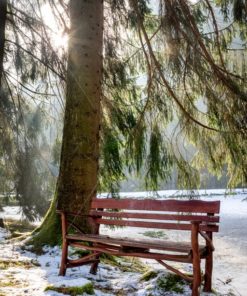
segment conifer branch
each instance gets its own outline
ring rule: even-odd
[[[55,96],[55,94],[45,93],[43,93],[33,90],[22,83],[16,78],[7,71],[5,71],[6,76],[10,76],[13,79],[20,85],[28,91],[32,93],[37,95],[48,96]]]
[[[221,63],[222,68],[226,70],[226,69],[222,53],[220,46],[219,33],[219,31],[217,23],[213,9],[209,1],[207,0],[205,0],[211,14],[212,20],[213,20],[213,24],[215,29],[216,39],[216,44],[217,48]]]
[[[31,52],[23,47],[21,45],[14,41],[8,40],[10,39],[5,39],[5,43],[6,42],[10,43],[14,45],[31,56],[36,60],[42,64],[47,68],[50,70],[57,76],[62,80],[65,81],[65,77],[64,76],[60,74],[46,62],[41,59]]]
[[[206,129],[217,132],[221,132],[219,130],[212,127],[210,127],[202,123],[193,117],[191,115],[185,108],[175,94],[168,82],[165,78],[161,66],[156,57],[154,53],[150,42],[146,31],[142,20],[140,14],[138,6],[136,2],[136,0],[132,0],[133,5],[135,9],[139,26],[144,36],[150,55],[155,65],[166,88],[168,92],[174,100],[184,115],[189,119],[198,125]]]

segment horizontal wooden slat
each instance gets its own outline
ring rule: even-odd
[[[125,218],[144,219],[161,220],[165,220],[186,221],[197,221],[212,222],[216,223],[219,222],[219,216],[194,215],[188,215],[168,214],[149,213],[119,212],[98,211],[92,211],[90,211],[90,216],[102,217]]]
[[[100,260],[98,259],[91,259],[93,260],[89,260],[84,262],[72,263],[68,263],[66,264],[66,268],[70,268],[79,266],[91,264],[96,262],[100,262]]]
[[[185,255],[174,255],[157,253],[149,252],[143,252],[145,253],[138,252],[134,252],[130,253],[122,252],[118,250],[116,250],[105,248],[98,246],[89,246],[81,244],[81,243],[74,242],[69,244],[71,246],[79,248],[88,250],[92,250],[100,252],[102,252],[118,256],[123,256],[136,257],[149,259],[164,260],[177,262],[190,263],[192,262],[192,260],[189,256]]]
[[[78,240],[91,242],[104,244],[107,245],[116,245],[129,247],[133,247],[147,249],[151,249],[171,251],[175,252],[188,253],[191,251],[191,243],[160,240],[154,240],[139,238],[141,239],[135,239],[110,237],[106,235],[100,235],[87,234],[83,235],[68,235],[65,237],[69,240]],[[200,251],[202,252],[205,248],[205,246],[200,246]]]
[[[220,201],[212,201],[190,200],[157,200],[147,199],[143,200],[131,199],[111,199],[105,198],[103,199],[93,199],[92,203],[91,208],[95,209],[99,208],[108,209],[125,209],[134,210],[157,211],[182,212],[205,213],[219,213],[220,207]]]
[[[137,227],[150,228],[161,229],[182,230],[191,230],[191,224],[173,223],[150,222],[142,221],[119,220],[114,220],[106,219],[97,218],[99,219],[95,219],[95,222],[99,224],[109,225],[122,226]],[[205,225],[201,224],[199,228],[203,231],[216,232],[218,232],[218,226],[216,225]]]

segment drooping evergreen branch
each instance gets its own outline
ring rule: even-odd
[[[231,79],[225,75],[224,74],[222,70],[215,62],[212,56],[207,49],[203,41],[200,33],[194,19],[186,2],[187,1],[181,0],[180,2],[185,12],[188,17],[188,23],[200,46],[208,63],[209,63],[212,68],[214,72],[225,86],[230,89],[233,93],[236,93],[236,91],[240,92],[240,99],[242,99],[247,102],[247,97],[246,93],[240,91],[240,90],[236,89],[235,85]]]
[[[48,64],[49,62],[44,61],[38,57],[33,53],[30,51],[26,49],[22,46],[16,42],[14,41],[8,40],[10,39],[5,39],[5,43],[6,42],[10,43],[14,45],[18,48],[25,52],[46,67],[50,70],[63,81],[65,81],[65,77],[61,74],[59,73],[52,67]]]
[[[184,115],[189,119],[200,126],[206,129],[219,132],[219,130],[212,127],[206,125],[202,123],[196,119],[187,111],[174,92],[171,87],[169,83],[164,76],[163,71],[160,64],[157,59],[154,53],[146,31],[141,18],[138,7],[135,0],[132,1],[132,2],[135,9],[137,15],[138,23],[146,41],[150,56],[151,56],[154,63],[158,72],[159,72],[161,79],[169,93],[176,103]]]
[[[38,95],[47,96],[45,97],[50,96],[55,96],[54,94],[48,93],[44,93],[33,90],[26,85],[24,84],[12,75],[7,71],[5,71],[6,76],[9,76],[17,82],[17,83],[28,91],[34,94],[34,95]]]
[[[206,1],[206,3],[208,7],[213,21],[213,25],[215,30],[216,37],[216,41],[217,45],[216,43],[217,48],[221,63],[222,68],[225,70],[226,70],[225,64],[222,53],[220,45],[219,35],[219,31],[218,26],[216,19],[215,14],[211,5],[209,1],[207,0]]]
[[[38,42],[40,45],[41,46],[45,44],[49,49],[51,51],[53,60],[53,64],[56,60],[57,67],[58,65],[60,67],[60,71],[61,73],[65,73],[65,63],[61,61],[61,59],[51,44],[49,36],[46,34],[45,39],[41,34],[41,32],[40,32],[33,27],[30,23],[26,22],[22,19],[19,20],[24,21],[27,27],[28,28],[24,28],[32,33],[32,37],[29,36],[21,30],[23,29],[19,27],[13,19],[8,18],[8,20],[18,33],[22,35],[31,42],[29,43],[32,44],[33,44],[35,39],[36,48],[37,47]],[[40,38],[39,43],[33,35],[35,34]],[[47,28],[47,27],[43,26],[42,27],[45,33]],[[37,48],[39,52],[40,50],[41,52],[42,48]],[[13,14],[13,16],[19,17],[17,15]]]
[[[144,46],[142,46],[136,50],[133,54],[126,59],[124,63],[128,63],[130,60],[131,59],[139,52],[144,48],[145,48],[146,44],[145,42],[143,45]],[[159,26],[152,35],[149,39],[150,41],[157,35],[161,28],[161,26]]]

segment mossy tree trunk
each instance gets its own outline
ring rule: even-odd
[[[58,241],[58,233],[60,233],[58,218],[55,212],[57,203],[57,208],[61,210],[85,213],[89,211],[92,198],[96,196],[99,153],[99,140],[100,120],[101,116],[100,107],[102,72],[103,23],[103,1],[95,0],[70,0],[70,11],[71,27],[70,31],[67,74],[67,87],[63,137],[61,156],[60,169],[57,186],[56,195],[46,216],[40,228],[35,231],[33,242],[40,244],[48,244],[55,245]],[[86,220],[80,221],[82,229],[90,228]]]

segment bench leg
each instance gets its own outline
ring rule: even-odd
[[[93,263],[92,264],[90,269],[90,273],[95,275],[96,273],[97,275],[97,272],[99,261],[100,254],[99,254],[95,256],[95,260],[97,260]]]
[[[60,269],[59,274],[61,276],[65,276],[66,272],[68,256],[68,243],[66,238],[67,230],[67,218],[65,214],[66,213],[61,213],[61,217],[62,235],[62,240],[63,238],[62,247],[62,253]]]
[[[192,296],[198,296],[200,295],[199,290],[201,282],[201,278],[200,259],[199,246],[198,239],[199,223],[195,222],[192,222],[192,226],[191,239],[192,245],[193,265],[193,275],[192,292]]]
[[[64,240],[63,243],[62,248],[62,252],[60,268],[59,273],[60,276],[65,276],[66,272],[67,265],[68,251],[68,245],[66,240]]]
[[[212,292],[212,279],[213,261],[213,255],[211,251],[210,254],[206,257],[205,264],[205,268],[204,285],[204,292]]]
[[[199,260],[195,258],[195,260],[193,257],[193,275],[192,292],[192,296],[198,296],[200,295],[199,290],[201,282],[201,277],[200,262],[200,258]]]

